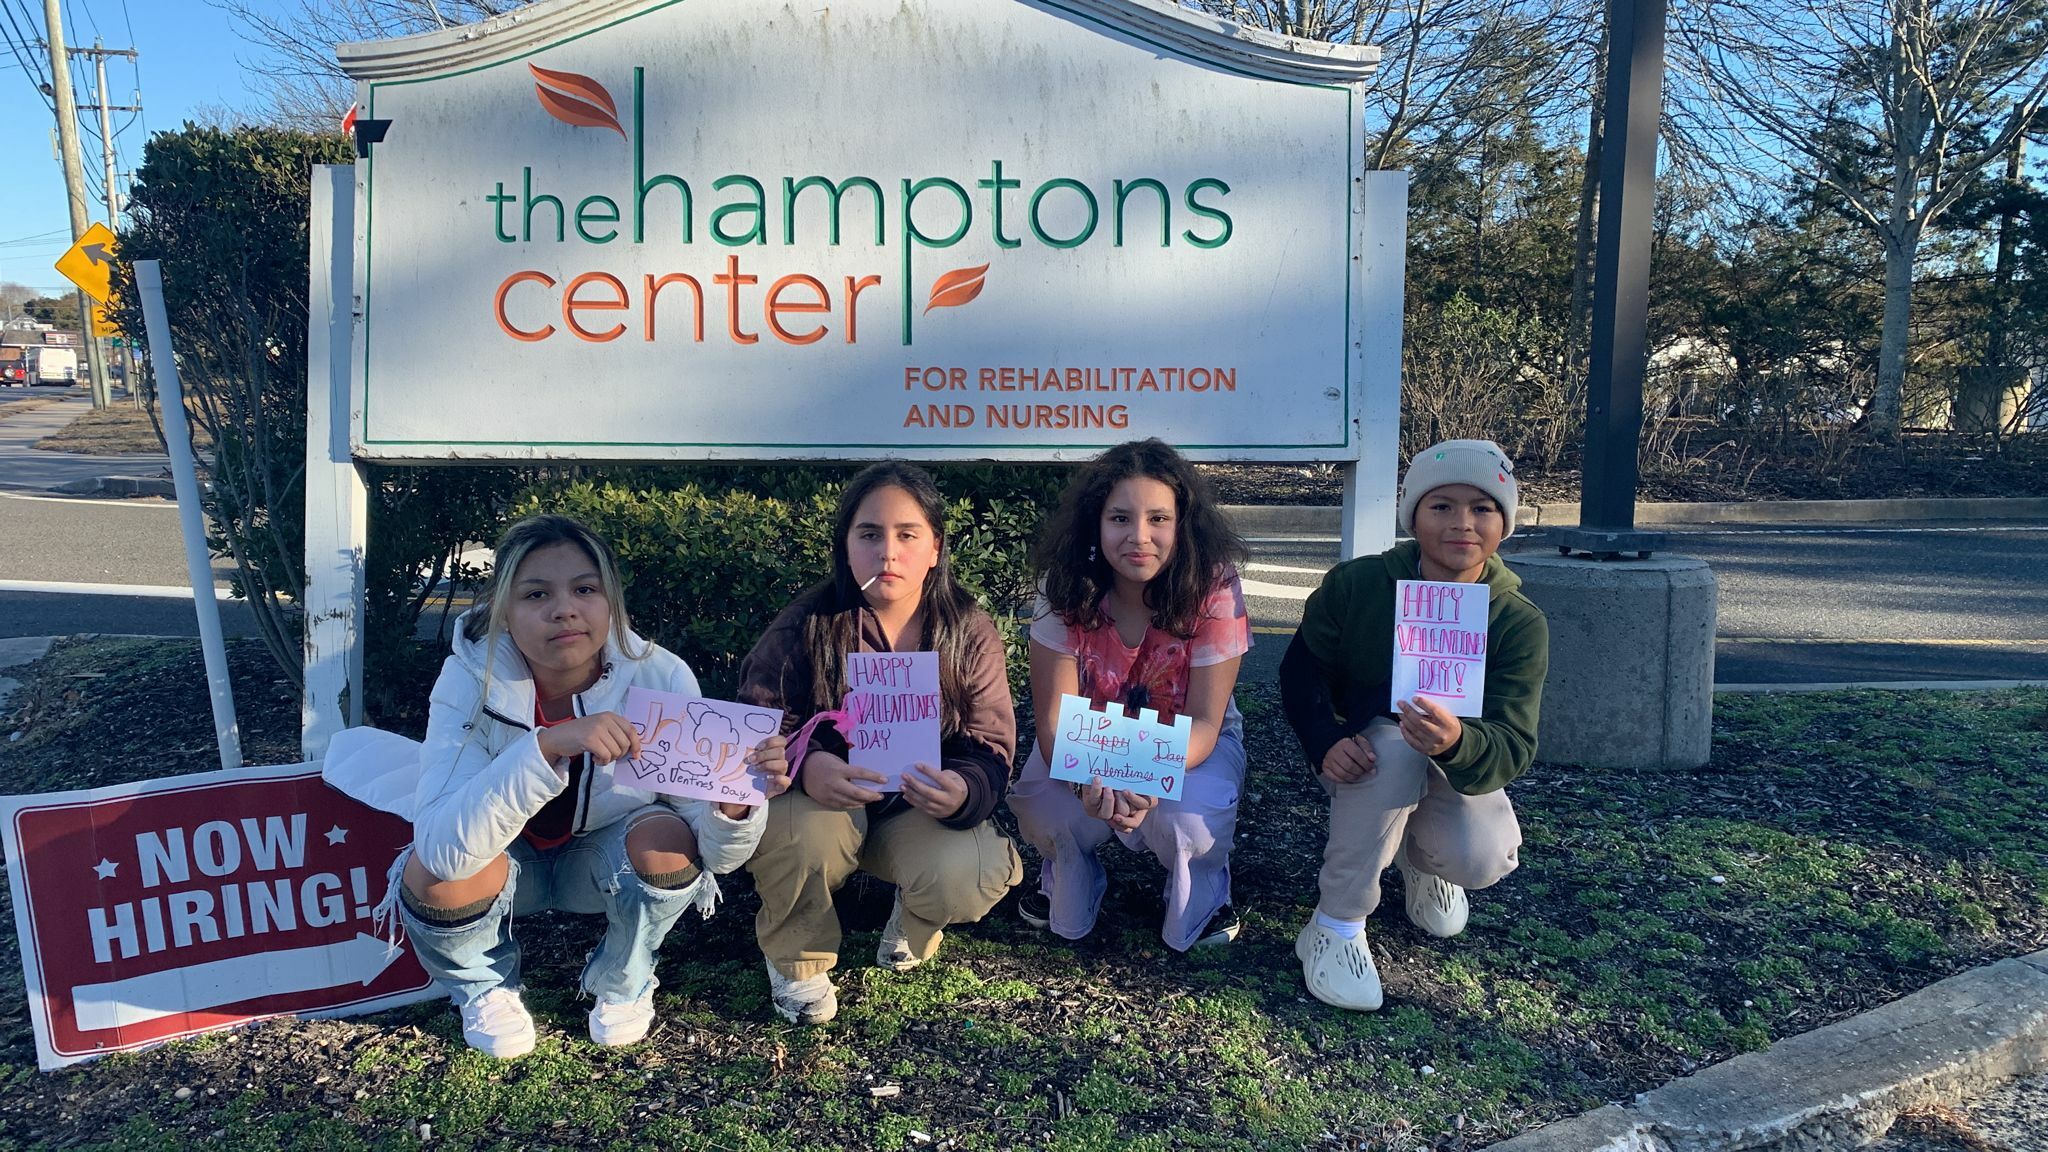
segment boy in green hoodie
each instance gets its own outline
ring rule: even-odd
[[[1280,671],[1284,709],[1320,782],[1332,798],[1317,910],[1297,938],[1296,949],[1311,994],[1337,1007],[1371,1012],[1382,1004],[1381,981],[1363,932],[1365,920],[1380,902],[1380,874],[1392,863],[1401,867],[1409,920],[1438,937],[1461,933],[1470,910],[1465,890],[1490,886],[1516,867],[1521,833],[1503,788],[1533,762],[1548,646],[1547,621],[1496,553],[1513,528],[1518,492],[1511,463],[1492,441],[1452,439],[1418,453],[1403,480],[1399,522],[1415,537],[1380,554],[1339,563],[1311,596]],[[1405,579],[1487,584],[1490,592],[1483,717],[1460,718],[1422,696],[1398,703],[1391,698],[1396,582]]]

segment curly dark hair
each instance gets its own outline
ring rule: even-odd
[[[1206,480],[1172,447],[1156,437],[1114,445],[1080,468],[1064,489],[1058,508],[1033,551],[1032,563],[1049,606],[1070,628],[1095,628],[1106,622],[1103,604],[1116,578],[1100,547],[1102,512],[1112,488],[1125,479],[1142,476],[1160,481],[1173,490],[1176,500],[1176,541],[1166,568],[1146,585],[1145,598],[1154,626],[1177,637],[1191,638],[1200,620],[1202,607],[1228,564],[1244,565],[1249,550],[1222,513]]]

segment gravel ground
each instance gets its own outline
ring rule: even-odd
[[[1960,1107],[1918,1111],[1901,1116],[1886,1136],[1866,1147],[1865,1152],[2048,1152],[2048,1073],[2014,1082]]]

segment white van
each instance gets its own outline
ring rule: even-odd
[[[77,353],[72,347],[44,346],[27,349],[28,381],[33,384],[73,384],[79,376]]]

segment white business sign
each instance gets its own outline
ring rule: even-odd
[[[359,79],[360,115],[384,130],[357,168],[351,451],[363,459],[531,458],[1070,457],[1150,434],[1210,458],[1360,460],[1362,412],[1395,410],[1402,197],[1370,196],[1362,168],[1360,90],[1377,52],[1280,40],[1164,4],[1134,0],[849,0],[792,6],[750,0],[550,0],[465,29],[341,49],[343,65]]]

